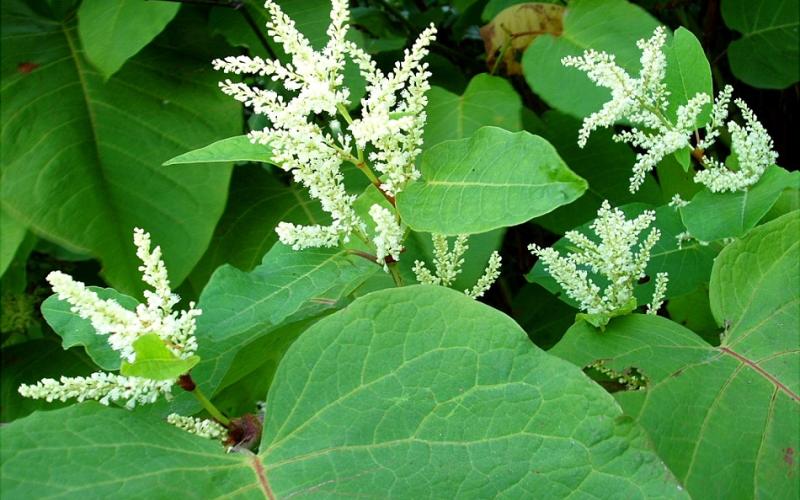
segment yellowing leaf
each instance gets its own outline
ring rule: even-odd
[[[510,6],[500,12],[491,22],[480,29],[480,35],[484,41],[489,69],[493,68],[498,57],[502,57],[507,74],[522,74],[522,69],[519,60],[521,54],[536,37],[542,34],[560,35],[563,28],[562,21],[565,11],[564,7],[556,4],[532,2]]]

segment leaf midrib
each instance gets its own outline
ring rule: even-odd
[[[99,139],[95,114],[90,102],[88,85],[79,59],[79,55],[74,41],[71,36],[70,31],[76,29],[75,27],[70,28],[61,23],[61,29],[67,44],[81,88],[81,93],[89,122],[92,138],[92,148],[94,153],[95,161],[89,168],[95,171],[95,177],[98,181],[98,186],[107,207],[106,213],[110,218],[112,223],[116,229],[117,237],[112,239],[117,246],[120,257],[125,260],[131,260],[130,255],[121,248],[120,241],[126,241],[128,236],[122,234],[123,230],[117,208],[113,201],[105,174],[101,166],[101,157],[99,147]]]

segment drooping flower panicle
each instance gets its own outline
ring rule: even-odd
[[[637,78],[616,64],[615,56],[593,50],[587,50],[580,56],[567,56],[562,59],[562,64],[584,71],[594,83],[611,91],[611,99],[598,111],[585,118],[578,137],[578,145],[584,148],[592,131],[604,127],[611,127],[622,119],[631,124],[631,128],[613,135],[615,140],[631,144],[638,149],[630,183],[630,190],[633,194],[642,186],[648,173],[667,156],[689,147],[697,153],[704,169],[695,176],[695,182],[704,184],[713,192],[745,190],[759,179],[765,170],[777,157],[768,134],[743,101],[736,100],[746,123],[744,127],[728,121],[728,130],[732,136],[732,151],[738,156],[739,168],[732,171],[717,160],[703,156],[705,150],[713,146],[727,117],[732,88],[726,85],[713,103],[710,95],[699,92],[677,107],[674,119],[668,111],[668,99],[670,94],[665,83],[667,60],[663,50],[667,36],[664,27],[658,27],[650,39],[637,41],[641,53],[641,69]],[[705,135],[701,140],[697,125],[698,119],[709,104],[712,104],[710,121],[704,129]],[[694,136],[698,139],[695,145],[690,142]]]
[[[281,46],[292,61],[288,63],[247,56],[229,57],[214,61],[215,68],[231,74],[246,74],[272,78],[295,96],[287,98],[275,91],[262,89],[245,83],[226,80],[220,84],[222,90],[269,119],[270,125],[264,129],[250,132],[252,142],[270,145],[273,162],[293,174],[294,180],[307,188],[311,197],[317,200],[332,219],[332,224],[304,226],[282,221],[276,228],[280,241],[298,250],[311,247],[332,247],[347,241],[353,232],[362,234],[367,227],[352,207],[356,197],[347,192],[341,167],[348,161],[363,170],[370,170],[367,159],[383,179],[375,182],[387,197],[393,197],[420,174],[415,167],[415,159],[421,151],[429,73],[423,59],[436,32],[433,25],[424,31],[390,74],[384,75],[370,55],[345,39],[348,29],[349,13],[348,0],[332,0],[331,22],[327,31],[329,41],[321,51],[315,51],[308,40],[273,0],[268,0],[266,4],[270,19],[267,25],[269,35]],[[343,74],[346,58],[355,61],[367,83],[367,95],[361,100],[361,116],[354,118],[349,115],[350,91],[343,86]],[[338,125],[337,114],[341,114],[348,126],[344,129]],[[385,234],[374,238],[386,243]],[[326,128],[319,124],[326,121],[332,126]],[[369,158],[364,156],[369,147]]]
[[[159,246],[151,250],[150,235],[137,228],[134,232],[134,241],[140,261],[143,281],[154,289],[145,291],[146,303],[137,305],[135,312],[128,310],[113,299],[102,299],[93,291],[71,277],[58,271],[51,272],[47,278],[60,300],[68,302],[71,306],[71,311],[90,322],[98,335],[107,336],[108,345],[120,354],[122,361],[135,362],[134,342],[143,335],[156,333],[176,356],[185,359],[193,355],[197,349],[195,318],[202,313],[191,301],[188,311],[172,311],[179,298],[171,289]],[[124,376],[112,373],[96,372],[87,377],[62,377],[58,380],[44,379],[32,385],[22,384],[18,390],[23,396],[47,401],[75,399],[81,401],[89,399],[108,404],[112,401],[125,401],[127,407],[155,402],[160,394],[169,397],[174,381],[152,380],[145,378]]]
[[[601,241],[597,242],[576,231],[568,231],[565,236],[575,249],[564,255],[552,248],[543,248],[535,244],[529,245],[529,250],[540,258],[545,269],[559,284],[570,298],[578,302],[580,308],[588,314],[601,317],[600,323],[605,324],[612,317],[630,312],[635,308],[634,286],[640,278],[644,277],[651,250],[660,237],[660,231],[654,227],[640,243],[640,235],[655,221],[655,212],[647,210],[630,221],[619,208],[612,208],[608,201],[604,201],[590,227]],[[604,290],[590,277],[590,273],[604,277],[607,285]],[[666,286],[666,274],[662,279]]]

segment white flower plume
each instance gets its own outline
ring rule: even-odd
[[[139,268],[143,281],[154,289],[144,292],[146,303],[138,305],[135,311],[128,310],[112,299],[103,300],[93,291],[71,277],[58,271],[51,272],[47,278],[58,298],[69,303],[72,311],[82,318],[89,320],[98,335],[107,336],[108,345],[120,354],[122,361],[135,362],[134,342],[140,337],[147,334],[157,334],[176,356],[185,359],[193,355],[197,349],[195,318],[201,314],[193,302],[189,304],[189,310],[177,312],[172,309],[180,298],[171,291],[166,268],[162,259],[160,246],[151,250],[150,236],[138,227],[134,231],[134,242],[142,264]],[[80,401],[92,399],[108,405],[110,401],[125,400],[128,407],[155,402],[159,394],[169,395],[174,381],[157,381],[139,377],[128,377],[110,373],[96,372],[87,377],[62,377],[58,380],[44,379],[32,385],[22,384],[18,391],[24,396],[48,401],[74,399]]]
[[[345,38],[348,29],[349,11],[347,0],[332,0],[331,21],[327,31],[329,41],[321,51],[315,51],[307,39],[274,1],[267,0],[266,7],[270,16],[267,32],[284,50],[291,59],[290,63],[245,56],[229,57],[214,61],[214,67],[227,73],[269,77],[295,95],[289,99],[272,90],[265,90],[245,83],[226,80],[220,84],[223,91],[269,119],[271,126],[250,134],[251,141],[270,145],[274,163],[293,174],[294,180],[307,188],[311,197],[319,201],[323,210],[331,215],[332,223],[327,226],[301,226],[285,222],[280,223],[276,230],[281,241],[295,249],[337,246],[341,240],[348,241],[352,232],[362,232],[366,226],[352,208],[356,197],[347,192],[341,167],[344,162],[352,163],[365,172],[374,168],[383,179],[371,178],[387,197],[394,197],[411,181],[420,177],[414,162],[421,149],[429,74],[423,60],[436,31],[432,26],[424,31],[390,74],[384,75],[369,55]],[[367,94],[361,103],[361,117],[352,118],[348,111],[350,91],[343,86],[343,71],[346,58],[353,59],[367,82]],[[337,113],[348,123],[346,129],[335,126]]]
[[[563,256],[554,248],[543,248],[535,244],[529,245],[529,250],[543,262],[545,270],[556,280],[570,298],[578,302],[582,310],[589,314],[611,317],[629,312],[635,308],[634,287],[638,279],[644,277],[651,250],[660,237],[660,231],[654,227],[640,243],[640,234],[648,228],[655,219],[655,212],[648,210],[631,220],[627,219],[622,211],[617,208],[612,209],[608,201],[604,201],[590,227],[599,238],[599,243],[576,231],[568,231],[565,235],[575,249]],[[608,284],[604,290],[590,278],[589,272],[603,277]],[[665,275],[658,280],[664,282],[661,298],[665,291],[666,279]]]
[[[739,160],[739,170],[731,171],[716,160],[702,156],[705,150],[713,145],[719,136],[719,129],[727,117],[732,88],[726,85],[713,103],[710,94],[698,93],[676,109],[675,118],[669,118],[668,107],[669,92],[664,81],[668,62],[663,51],[667,36],[664,27],[658,27],[650,39],[637,41],[637,46],[642,51],[640,73],[636,78],[616,64],[615,56],[588,49],[580,57],[568,56],[562,59],[563,65],[584,71],[595,84],[611,90],[611,99],[598,111],[585,118],[579,133],[578,143],[581,148],[585,146],[592,131],[604,127],[610,127],[623,119],[630,123],[631,128],[614,135],[615,140],[628,143],[640,150],[637,154],[629,189],[633,194],[642,186],[648,173],[667,156],[686,148],[693,148],[705,170],[697,174],[694,181],[705,184],[712,192],[743,190],[758,181],[766,168],[774,162],[777,156],[772,149],[772,140],[747,106],[740,100],[736,101],[746,123],[745,128],[729,121],[728,129],[732,136],[732,149]],[[697,125],[699,116],[712,103],[711,119],[705,130],[705,135],[701,140]],[[694,135],[698,142],[693,146],[691,140]]]

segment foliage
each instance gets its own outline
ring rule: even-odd
[[[458,0],[189,0],[2,0],[2,159],[0,273],[2,374],[0,381],[0,494],[4,498],[324,497],[535,498],[797,498],[800,493],[800,176],[797,171],[798,10],[782,0],[689,2]]]

